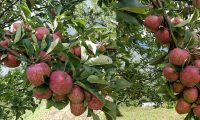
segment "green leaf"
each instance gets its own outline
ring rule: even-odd
[[[81,46],[81,61],[82,63],[88,60],[89,56],[87,53],[87,51],[85,47],[83,46]]]
[[[47,91],[48,89],[48,87],[44,85],[40,86],[33,88],[33,92],[41,92],[42,93]]]
[[[74,83],[80,86],[86,90],[94,95],[100,100],[104,103],[105,103],[105,98],[101,95],[99,93],[97,89],[95,88],[90,84],[86,82],[78,81],[77,81]]]
[[[94,42],[89,41],[85,41],[86,44],[88,48],[89,49],[95,54],[96,54],[97,48],[96,44],[92,43]]]
[[[125,88],[130,87],[132,84],[126,80],[122,78],[116,78],[116,81],[115,79],[114,83],[111,84],[111,88],[112,88],[116,91],[118,91]]]
[[[28,39],[24,39],[23,42],[23,44],[26,50],[26,54],[27,53],[29,57],[33,56],[34,52],[34,48],[33,45],[32,45],[30,40]]]
[[[199,11],[200,10],[196,9],[195,10],[192,17],[190,21],[190,23],[197,21],[199,17]]]
[[[50,99],[48,99],[47,102],[47,107],[46,105],[47,109],[48,109],[52,107],[52,106],[60,110],[64,108],[69,104],[69,100],[66,100],[62,102],[55,102],[54,100]]]
[[[106,85],[109,83],[103,79],[99,78],[99,77],[94,75],[90,75],[87,79],[87,81],[89,81],[91,83],[101,84]]]
[[[22,36],[22,26],[21,26],[19,27],[18,27],[15,37],[14,42],[15,44],[20,41],[20,40]]]
[[[47,46],[47,44],[45,40],[47,36],[45,35],[41,43],[41,50],[44,50]]]
[[[89,60],[85,62],[85,64],[90,66],[103,65],[112,64],[113,62],[111,58],[107,56],[103,55],[101,55],[94,57],[89,59]]]
[[[38,44],[37,39],[35,35],[32,35],[32,39],[33,43],[32,42],[33,46],[33,47],[35,51],[36,57],[40,51],[39,45]]]
[[[138,25],[140,24],[136,18],[136,17],[130,14],[123,12],[119,12],[121,11],[117,12],[117,17],[118,21],[122,21],[122,20],[126,22],[126,23]]]
[[[193,111],[191,110],[184,119],[185,120],[192,120],[192,119],[194,115]],[[196,120],[196,119],[195,118],[195,120]]]
[[[190,22],[190,19],[188,19],[174,26],[177,27],[182,27],[186,25]]]
[[[147,7],[141,6],[143,7],[137,6],[131,6],[129,7],[124,7],[119,9],[119,10],[124,11],[132,12],[133,13],[143,14],[147,14],[147,10],[150,8],[146,6]]]
[[[153,59],[151,63],[149,64],[154,65],[155,65],[163,63],[165,59],[168,54],[169,53],[164,53],[166,54],[162,54]]]
[[[51,53],[56,47],[58,44],[59,43],[61,42],[57,39],[58,40],[54,40],[51,44],[48,50],[47,49],[47,54]]]
[[[73,69],[72,68],[73,72],[73,76],[75,76],[77,73],[78,72],[80,71],[81,63],[80,62],[80,58],[79,58],[71,53],[69,52],[68,51],[67,56],[65,54],[65,57],[67,57],[71,64]]]
[[[110,120],[116,120],[117,111],[117,107],[116,104],[107,100],[106,100],[105,104],[103,108],[104,109],[102,109],[105,114],[107,119]]]
[[[31,16],[31,12],[29,8],[27,6],[21,5],[21,8],[26,18],[30,18]]]
[[[90,112],[91,116],[92,114],[93,120],[100,120],[99,116],[96,114],[91,110]]]

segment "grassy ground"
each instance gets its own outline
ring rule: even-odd
[[[132,107],[120,107],[120,111],[122,112],[123,116],[124,117],[120,117],[116,120],[183,120],[185,116],[183,115],[178,115],[175,111],[174,109],[170,109],[160,108],[155,109],[150,107],[143,108],[139,107],[138,108]],[[64,109],[60,111],[54,108],[48,109],[50,110],[46,109],[45,108],[44,104],[37,109],[35,113],[31,113],[30,111],[26,111],[28,112],[22,117],[26,120],[91,120],[90,118],[86,118],[86,114],[81,117],[74,117],[70,112],[69,107],[67,107]],[[101,120],[105,120],[105,119],[103,115],[101,115]]]

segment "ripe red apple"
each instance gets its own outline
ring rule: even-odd
[[[178,24],[184,21],[183,20],[181,17],[174,17],[176,18],[172,18],[171,21],[171,22],[175,24]]]
[[[93,95],[91,99],[88,103],[88,108],[95,110],[99,110],[103,108],[104,104],[103,102],[99,100],[96,96]]]
[[[160,24],[161,26],[161,21],[160,17],[153,15],[149,15],[151,16],[147,16],[144,21],[144,25],[149,29],[154,32],[158,31],[159,29]]]
[[[15,56],[10,53],[8,53],[6,58],[4,58],[3,63],[4,61],[4,65],[10,68],[14,68],[19,66],[21,62],[22,61],[20,61],[14,57]]]
[[[52,72],[51,77],[50,75],[50,80],[49,85],[51,90],[56,94],[60,95],[64,95],[70,93],[70,92],[72,89],[73,85],[73,81],[70,75],[67,73],[63,71],[58,71],[60,70]]]
[[[198,96],[198,89],[195,87],[191,87],[193,88],[188,88],[183,91],[183,97],[186,102],[191,103],[195,102],[197,100]]]
[[[74,54],[77,56],[81,56],[81,47],[75,47],[74,50]]]
[[[200,117],[200,105],[198,105],[194,107],[193,112],[195,116]]]
[[[70,102],[70,105],[71,113],[76,116],[79,116],[85,112],[86,108],[85,108],[83,103],[79,103],[77,104]]]
[[[62,40],[62,36],[60,32],[57,32],[53,33],[52,37],[53,35],[53,40],[59,39],[60,42]]]
[[[64,95],[55,95],[54,94],[53,99],[55,102],[60,102],[64,100],[66,100],[64,99],[68,96]]]
[[[38,27],[35,32],[35,35],[38,40],[43,40],[44,36],[48,34],[49,32],[49,30],[45,27]]]
[[[200,0],[192,0],[192,3],[195,8],[200,9]]]
[[[83,89],[77,85],[74,85],[71,91],[68,95],[68,97],[71,103],[82,103],[83,102],[85,97],[84,94]]]
[[[181,83],[182,82],[174,82],[173,85],[173,89],[174,93],[181,93],[183,91],[184,87]]]
[[[17,21],[13,23],[12,24],[10,30],[12,33],[16,32],[19,27],[22,26],[23,26],[23,21]]]
[[[41,90],[34,89],[33,92],[33,96],[37,98],[38,99],[49,99],[52,95],[52,91],[48,88],[43,88],[42,90],[40,89]]]
[[[166,28],[163,30],[158,30],[155,35],[157,40],[159,41],[157,42],[160,42],[162,44],[169,44],[170,42],[170,34],[168,29]]]
[[[198,82],[199,84],[200,79],[199,68],[196,67],[191,65],[189,65],[185,67],[180,73],[180,80],[183,85],[183,86],[188,87],[194,87]]]
[[[178,65],[180,66],[184,64],[191,59],[191,55],[190,54],[187,50],[178,48],[173,49],[171,52],[170,50],[169,57],[169,62],[173,64]]]
[[[84,93],[86,101],[90,101],[92,97],[92,94],[85,90],[84,89]]]
[[[0,41],[0,45],[4,47],[8,47],[10,42],[11,41],[7,39],[7,40]]]
[[[40,59],[42,59],[44,61],[50,61],[51,60],[51,56],[49,55],[44,51],[40,51],[39,54]]]
[[[175,108],[177,113],[181,114],[185,114],[189,112],[191,109],[191,104],[187,103],[184,99],[180,98],[177,102],[176,104],[176,108]]]
[[[44,80],[44,76],[48,76],[49,77],[51,72],[50,67],[45,63],[36,63],[38,64],[33,64],[28,67],[26,71],[26,75],[28,80],[35,86],[39,86],[43,84],[45,82]]]
[[[163,72],[163,75],[167,80],[171,82],[174,81],[178,80],[179,76],[179,73],[176,72],[173,67],[169,64],[167,64],[164,68],[162,74]]]

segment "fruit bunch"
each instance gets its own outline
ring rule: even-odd
[[[178,24],[184,21],[182,20],[184,19],[179,18],[181,17],[176,17],[172,19],[168,18],[170,17],[166,18],[169,20],[165,20],[164,17],[165,16],[162,16],[150,15],[146,17],[144,21],[144,23],[145,27],[149,29],[153,32],[155,33],[156,40],[160,43],[163,44],[170,44],[171,38],[170,31],[168,27],[168,23],[166,22],[169,22],[173,24]]]
[[[197,110],[199,105],[198,106],[199,88],[197,87],[197,83],[198,85],[200,81],[200,74],[199,70],[200,68],[199,64],[200,60],[198,59],[192,58],[192,56],[188,50],[179,48],[175,48],[169,52],[169,63],[164,67],[163,71],[163,75],[166,79],[173,87],[173,91],[177,97],[178,98],[176,106],[176,109],[177,113],[182,114],[188,113],[192,110],[192,106],[194,107],[193,111],[196,116],[199,117],[200,117],[199,111]]]
[[[40,100],[42,99],[46,99],[55,103],[53,104],[59,104],[61,103],[67,106],[69,101],[70,103],[71,113],[75,115],[75,116],[79,116],[85,112],[87,108],[91,110],[100,110],[104,107],[105,103],[104,96],[101,94],[100,89],[94,88],[97,90],[91,90],[92,88],[87,89],[86,90],[87,86],[83,88],[81,85],[77,84],[78,78],[79,80],[81,76],[77,73],[85,70],[81,67],[84,63],[81,62],[81,58],[83,50],[87,51],[85,47],[81,46],[81,42],[75,43],[71,43],[73,47],[65,46],[67,43],[63,41],[63,37],[61,32],[50,31],[47,27],[42,26],[35,29],[21,21],[17,21],[12,24],[9,30],[5,30],[5,40],[0,41],[1,55],[1,60],[4,65],[10,68],[14,68],[19,66],[22,61],[28,64],[25,70],[25,74],[28,81],[33,89],[33,97],[34,97]],[[96,44],[89,42],[91,44],[98,50],[101,55],[105,52],[106,48],[101,44]],[[78,64],[80,71],[76,70],[75,66]],[[92,49],[88,49],[88,53],[92,53]],[[51,52],[55,49],[56,52]],[[34,44],[34,47],[30,46]]]
[[[179,17],[176,17],[171,19],[166,14],[162,16],[150,15],[145,18],[144,23],[145,27],[149,29],[155,33],[156,40],[163,45],[167,45],[168,49],[167,55],[165,55],[165,60],[162,62],[166,62],[165,66],[162,71],[163,75],[167,81],[167,84],[164,86],[170,86],[169,88],[174,92],[168,94],[177,100],[176,106],[175,108],[178,114],[184,114],[189,113],[188,116],[192,118],[193,117],[200,117],[200,89],[199,85],[200,83],[200,58],[198,48],[199,50],[199,44],[200,40],[196,31],[195,30],[191,31],[185,29],[187,29],[186,25],[182,25],[180,24],[186,22]],[[193,0],[193,4],[198,10],[200,5],[200,0]],[[186,35],[188,31],[190,35]]]

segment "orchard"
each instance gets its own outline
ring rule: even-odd
[[[69,105],[70,111],[74,116],[80,116],[85,114],[95,120],[100,120],[102,116],[99,116],[98,111],[104,112],[106,120],[115,120],[121,116],[119,105],[134,106],[139,107],[145,102],[155,102],[157,107],[162,106],[163,103],[173,103],[172,108],[179,114],[186,114],[185,120],[200,119],[200,51],[199,20],[200,0],[45,0],[41,1],[35,0],[9,0],[0,2],[0,44],[0,59],[2,74],[8,69],[7,75],[1,75],[0,84],[0,119],[22,119],[27,110],[35,111],[42,101],[46,101],[46,105],[47,109],[54,107],[60,110]]]

